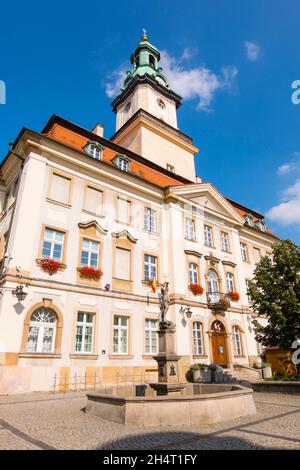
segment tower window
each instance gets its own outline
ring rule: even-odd
[[[128,112],[130,110],[131,106],[131,102],[128,102],[125,107],[124,110],[126,112]]]
[[[154,69],[155,67],[155,59],[153,55],[149,55],[149,63]]]
[[[167,163],[167,170],[171,172],[175,173],[175,167],[172,165]]]

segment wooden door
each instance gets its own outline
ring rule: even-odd
[[[211,338],[212,346],[213,358],[213,362],[221,366],[226,366],[227,364],[227,355],[226,346],[225,335],[221,333],[217,334],[213,333]]]

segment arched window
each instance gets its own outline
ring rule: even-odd
[[[242,355],[242,351],[241,334],[240,330],[238,326],[233,326],[232,333],[233,343],[234,351],[234,355],[236,356],[240,356]]]
[[[198,265],[195,263],[189,263],[189,278],[190,284],[199,284],[198,273]]]
[[[155,60],[154,56],[150,54],[149,57],[149,61],[150,67],[151,65],[154,69],[155,67]]]
[[[202,355],[204,354],[203,341],[203,332],[202,323],[197,321],[193,323],[193,351],[194,355]]]
[[[211,269],[209,269],[207,274],[208,290],[209,293],[215,293],[219,291],[218,276],[215,270]]]
[[[234,290],[234,277],[232,273],[231,272],[227,272],[226,275],[226,279],[227,291],[229,292],[233,292]]]
[[[129,161],[127,159],[120,157],[118,157],[117,161],[117,165],[120,170],[127,172],[129,171]]]
[[[40,307],[31,314],[30,321],[28,336],[27,340],[26,351],[32,353],[53,353],[54,349],[57,321],[57,317],[55,313],[52,309],[44,307]]]

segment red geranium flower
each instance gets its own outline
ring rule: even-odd
[[[190,287],[190,289],[194,295],[198,295],[202,294],[204,289],[203,288],[200,284],[190,284],[189,289]]]
[[[235,302],[239,301],[240,297],[239,293],[234,291],[230,291],[232,292],[228,292],[228,295],[231,300]]]
[[[59,261],[49,258],[45,258],[43,259],[42,259],[40,264],[42,269],[50,274],[53,274],[57,272],[61,266],[61,264]]]
[[[79,270],[81,277],[82,277],[95,280],[99,280],[103,273],[100,269],[97,269],[93,267],[89,266],[82,266],[84,267],[80,267]]]

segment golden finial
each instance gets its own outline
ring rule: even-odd
[[[142,41],[148,41],[148,37],[147,32],[145,28],[142,29],[143,33],[143,34],[141,38]]]

